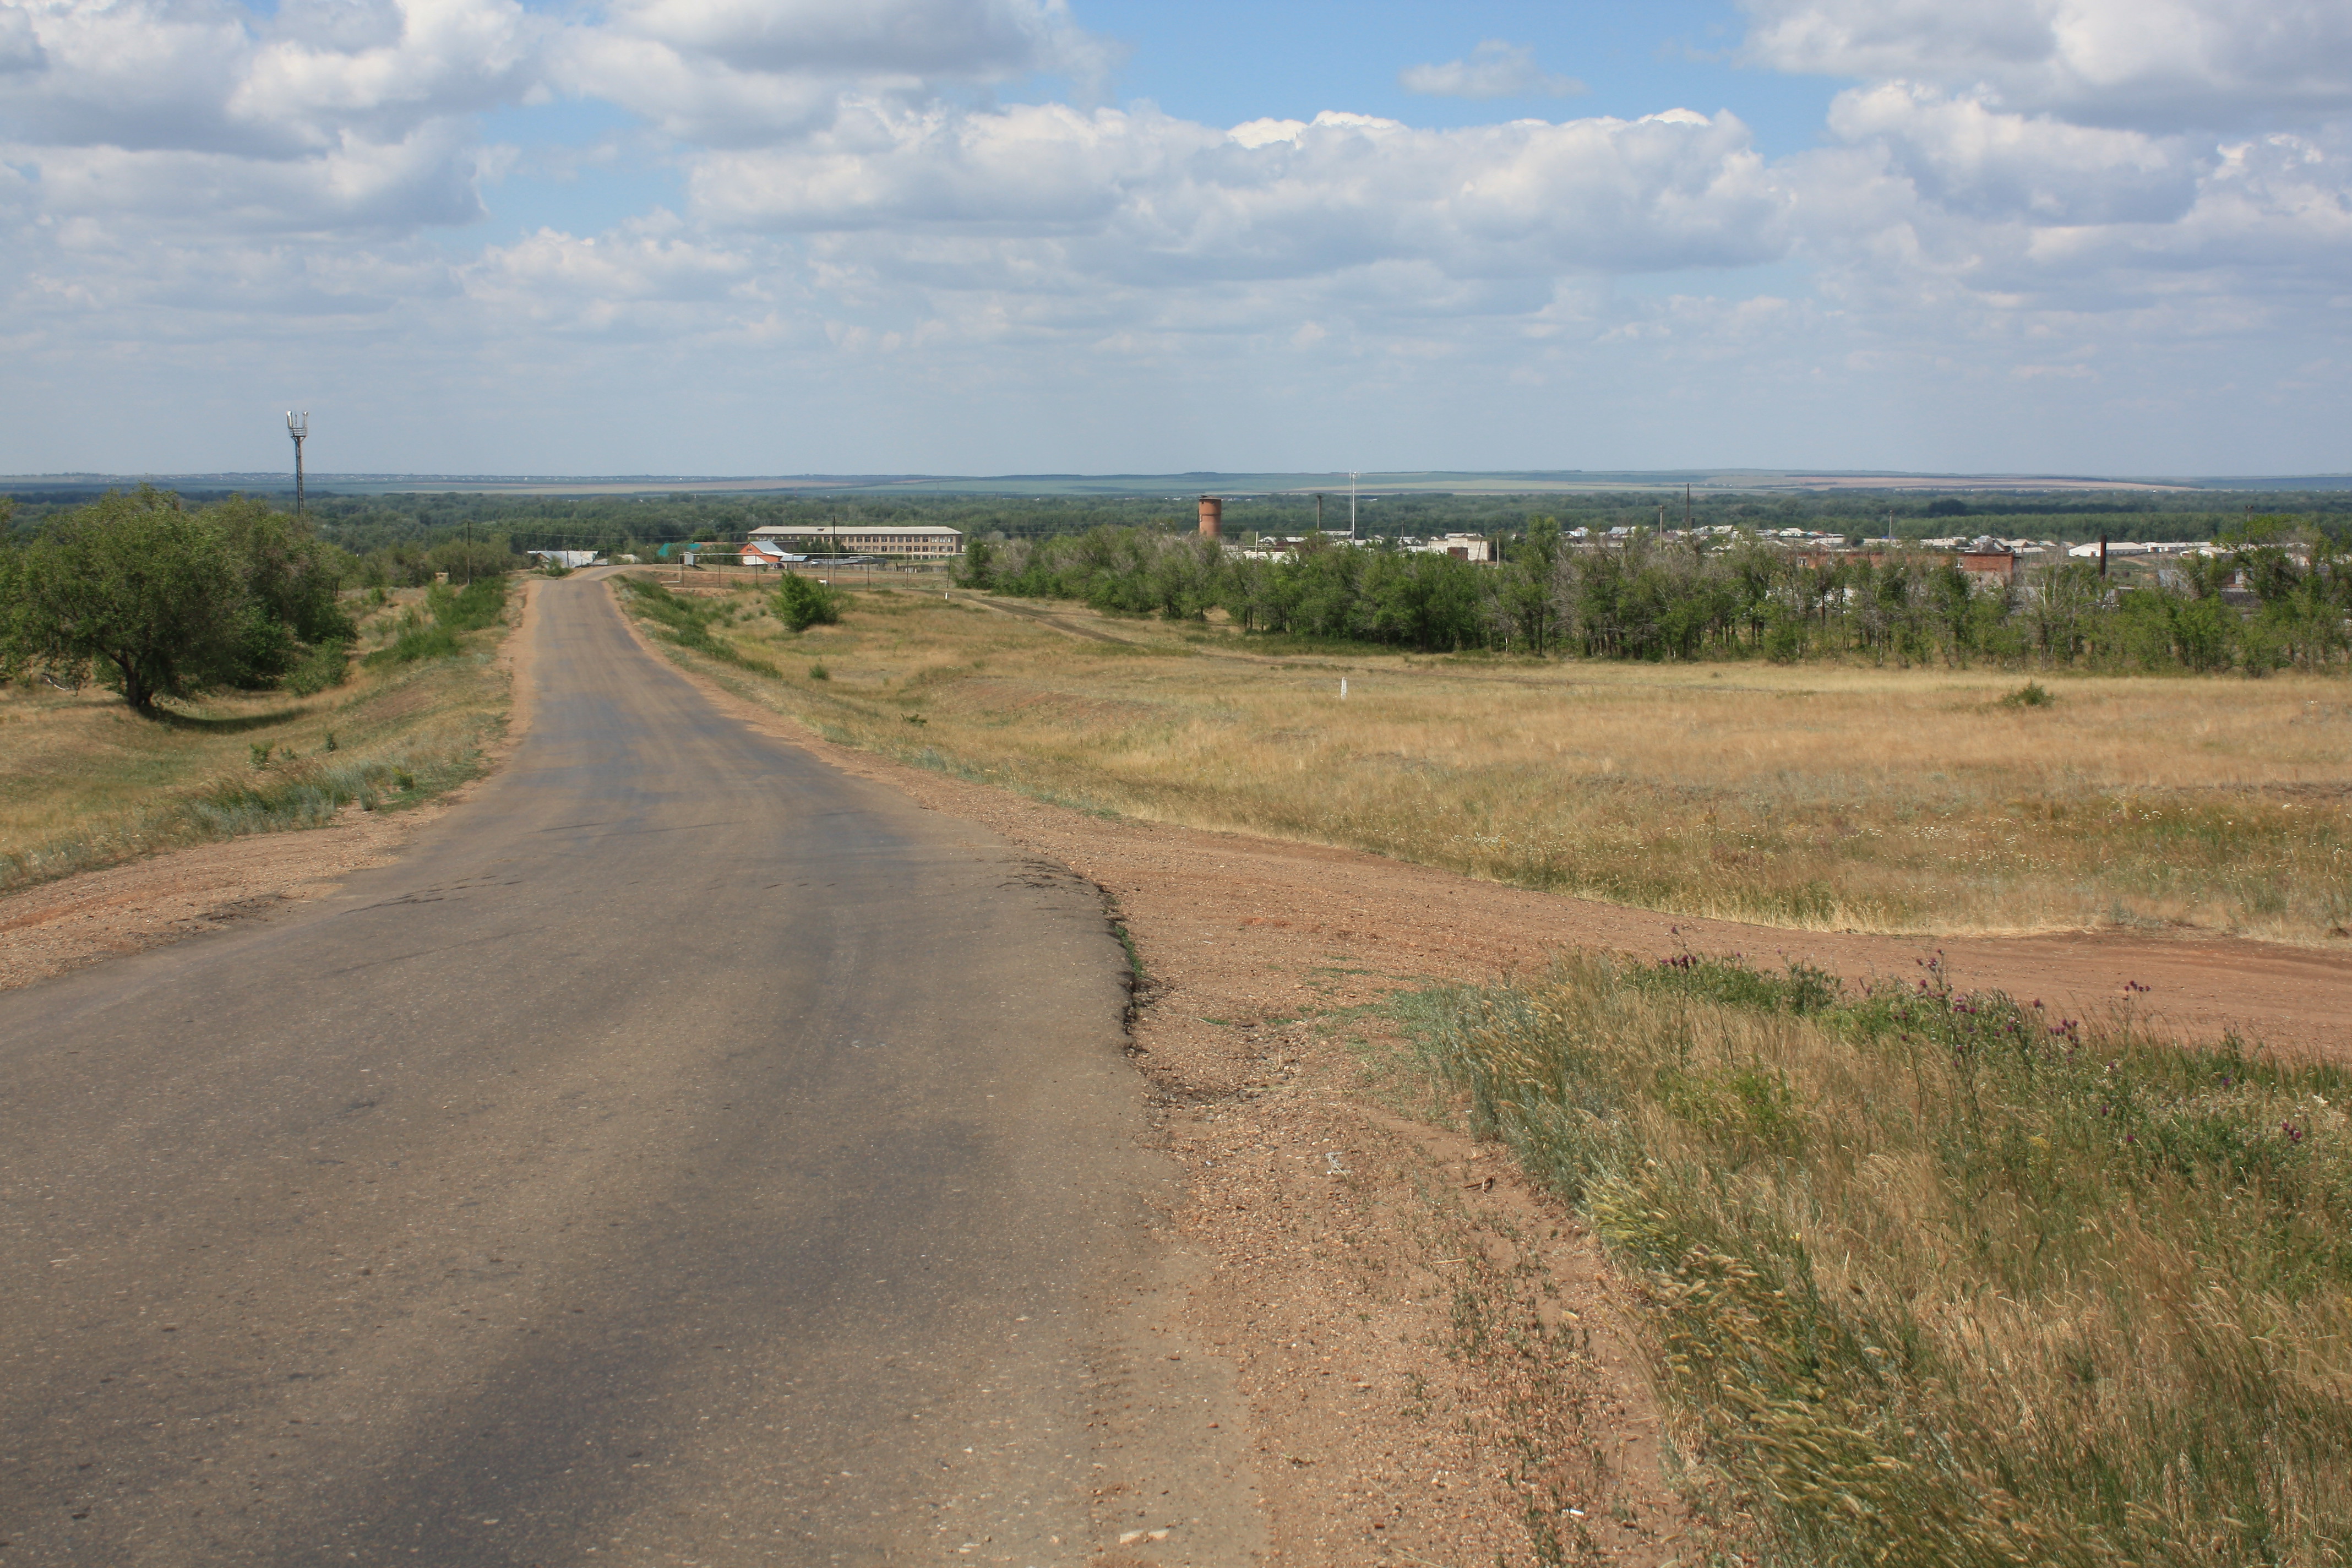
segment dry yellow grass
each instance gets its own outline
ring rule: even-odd
[[[2352,1370],[2346,1220],[2352,1213],[2352,1131],[2341,1068],[2164,1046],[2121,1027],[2082,1026],[1998,996],[1894,990],[1839,995],[1821,974],[1773,975],[1713,963],[1616,967],[1586,960],[1524,986],[1433,994],[1400,1004],[1481,1126],[1507,1139],[1529,1172],[1591,1215],[1645,1308],[1636,1318],[1685,1451],[1766,1525],[1765,1562],[1926,1568],[2005,1564],[2338,1564],[2352,1533]]]
[[[759,595],[730,593],[737,618],[713,629],[787,672],[782,681],[732,679],[835,737],[921,763],[1119,815],[1356,847],[1507,881],[1681,912],[1832,930],[1964,932],[2181,924],[2306,942],[2337,940],[2352,918],[2352,810],[2344,760],[2352,737],[2352,689],[2329,678],[2042,678],[2055,700],[2046,707],[2004,706],[2021,678],[1999,672],[1744,665],[1642,666],[1311,653],[1270,657],[1227,630],[1100,617],[1060,605],[1034,607],[1126,641],[1097,642],[938,594],[860,592],[843,625],[793,636],[756,610]]]
[[[279,692],[222,695],[149,719],[131,712],[118,695],[97,687],[68,693],[38,683],[0,687],[0,889],[210,838],[316,825],[351,799],[393,806],[413,803],[472,774],[483,748],[504,724],[510,682],[489,660],[495,632],[467,638],[479,646],[463,656],[372,671],[355,660],[348,684],[304,699]],[[409,593],[366,616],[358,653],[388,640],[416,594]]]

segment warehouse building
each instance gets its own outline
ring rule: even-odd
[[[750,530],[746,547],[765,543],[791,552],[820,556],[856,554],[887,559],[946,562],[960,554],[964,544],[961,530],[937,526],[879,526],[851,523],[839,525],[768,525]]]

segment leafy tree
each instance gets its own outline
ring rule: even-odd
[[[1555,573],[1561,547],[1562,531],[1556,519],[1547,516],[1531,520],[1526,536],[1513,552],[1502,593],[1507,616],[1532,652],[1541,657],[1547,650],[1549,634],[1554,616]]]
[[[257,607],[305,643],[352,639],[357,633],[338,598],[343,563],[342,552],[317,541],[304,522],[248,498],[238,497],[205,510],[201,516],[219,528],[237,565],[247,593]]]
[[[78,678],[92,667],[142,712],[162,697],[184,697],[217,685],[260,688],[278,684],[299,668],[334,662],[313,651],[351,640],[356,630],[337,599],[344,563],[340,552],[315,540],[306,524],[240,496],[193,513],[177,496],[144,486],[133,494],[111,493],[86,508],[55,515],[0,574],[0,662],[13,672],[32,666]]]
[[[967,538],[961,562],[954,576],[959,585],[985,590],[994,585],[996,547],[975,533]]]
[[[77,677],[92,666],[140,712],[151,711],[157,698],[194,695],[238,666],[237,635],[246,628],[247,594],[229,541],[215,522],[184,510],[178,498],[144,486],[134,495],[110,494],[85,509],[58,517],[19,554],[0,591],[0,648],[12,669],[32,665]]]

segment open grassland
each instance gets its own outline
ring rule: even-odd
[[[2047,704],[2012,704],[2019,676],[1955,669],[1538,662],[1486,656],[1392,657],[1277,646],[1220,627],[1100,617],[1060,605],[1028,607],[1118,641],[1065,635],[1036,620],[919,590],[855,593],[841,624],[791,634],[767,610],[768,596],[740,588],[692,603],[702,644],[747,691],[842,741],[1057,801],[1139,817],[1349,846],[1531,887],[1680,912],[1825,930],[1977,931],[2186,925],[2299,942],[2339,941],[2352,920],[2352,687],[2329,678],[2042,677]]]
[[[1780,976],[1695,958],[1650,967],[1574,962],[1532,985],[1428,993],[1397,1004],[1475,1130],[1506,1140],[1532,1175],[1589,1217],[1635,1290],[1635,1313],[1694,1491],[1749,1544],[1741,1558],[1792,1567],[1983,1568],[2016,1564],[2337,1564],[2352,1547],[2352,1079],[2341,1068],[2177,1048],[2140,1037],[2125,1016],[2085,1024],[1997,994],[1953,994],[1936,981],[1858,994],[1802,969]],[[1578,1544],[1563,1505],[1549,1521],[1566,1548]]]
[[[0,890],[207,839],[318,826],[346,805],[389,809],[415,804],[476,774],[485,748],[505,725],[511,682],[490,660],[505,620],[453,632],[425,613],[422,595],[410,591],[378,605],[354,605],[363,617],[347,682],[304,698],[279,691],[229,694],[160,709],[154,719],[133,714],[116,693],[94,687],[68,693],[37,682],[0,688]]]

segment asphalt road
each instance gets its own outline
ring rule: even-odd
[[[631,639],[600,581],[546,583],[525,637],[530,727],[504,769],[402,857],[289,917],[103,964],[0,997],[0,1564],[1079,1563],[1136,1529],[1149,1562],[1244,1563],[1258,1543],[1221,1363],[1184,1350],[1160,1320],[1184,1265],[1163,1228],[1173,1170],[1146,1147],[1142,1086],[1122,1054],[1123,963],[1095,889],[971,825],[939,816],[730,720]]]

